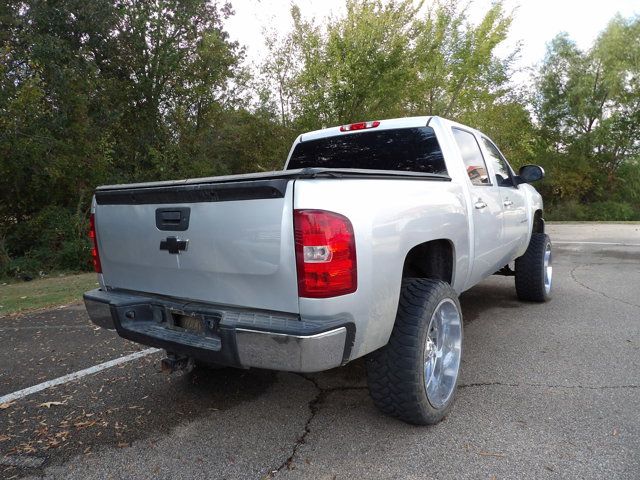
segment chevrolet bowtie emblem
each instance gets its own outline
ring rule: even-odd
[[[161,240],[160,245],[160,250],[167,250],[171,254],[178,254],[182,251],[187,250],[188,240],[181,240],[176,237],[169,237],[165,240]]]

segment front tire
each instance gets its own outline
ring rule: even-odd
[[[533,233],[528,247],[524,255],[515,260],[515,278],[516,292],[519,299],[524,301],[543,302],[547,301],[551,297],[552,275],[553,271],[552,266],[552,259],[551,242],[549,236],[543,233]]]
[[[403,281],[395,324],[388,344],[368,356],[366,365],[369,390],[375,405],[384,413],[415,425],[429,425],[437,423],[445,417],[453,404],[462,354],[462,343],[463,327],[460,305],[456,293],[448,283],[437,280],[413,278]]]

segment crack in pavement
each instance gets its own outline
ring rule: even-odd
[[[313,384],[317,391],[316,397],[309,401],[308,406],[310,413],[305,423],[303,431],[294,444],[291,449],[291,454],[278,467],[270,469],[263,479],[271,479],[284,469],[291,470],[301,445],[306,444],[308,435],[311,433],[311,423],[319,412],[323,403],[330,394],[338,391],[351,391],[366,390],[367,386],[348,386],[325,388],[321,387],[316,379],[301,374],[297,374]],[[564,385],[533,383],[482,382],[471,383],[458,385],[459,389],[487,386],[526,387],[564,389],[603,390],[614,389],[633,389],[640,388],[640,385],[609,385],[595,386],[573,385]]]
[[[596,264],[579,264],[574,267],[570,272],[571,278],[579,285],[587,289],[588,290],[603,296],[611,300],[625,304],[633,307],[640,308],[640,305],[629,302],[609,295],[603,292],[590,287],[582,282],[576,278],[575,273],[576,270],[581,267],[587,267]]]
[[[314,385],[317,391],[316,396],[308,402],[308,406],[310,413],[305,423],[303,431],[291,448],[291,454],[278,467],[270,469],[263,479],[273,479],[282,469],[292,470],[295,459],[301,446],[307,442],[307,438],[311,431],[311,424],[320,410],[327,397],[332,393],[340,391],[353,391],[366,390],[367,386],[344,386],[325,388],[321,387],[316,379],[302,374],[297,374]],[[462,389],[467,388],[487,386],[524,387],[564,389],[602,390],[621,389],[633,389],[640,388],[640,385],[603,385],[599,386],[567,385],[535,383],[480,382],[461,384],[456,387]]]
[[[277,467],[269,470],[267,474],[263,477],[264,480],[274,478],[278,473],[284,469],[290,470],[293,469],[293,463],[300,447],[306,443],[307,436],[311,433],[311,423],[319,411],[321,406],[324,402],[329,394],[339,391],[354,391],[367,389],[367,386],[348,386],[325,388],[321,387],[315,378],[309,377],[301,374],[297,374],[314,385],[318,392],[316,396],[308,403],[310,414],[306,421],[302,435],[299,436],[292,448],[291,455]]]
[[[540,388],[574,389],[597,390],[620,389],[633,389],[640,388],[640,385],[609,385],[595,386],[573,385],[541,384],[543,383],[517,383],[495,382],[476,382],[478,383],[461,384],[457,387],[461,389],[466,388],[488,386],[520,387],[524,386]]]

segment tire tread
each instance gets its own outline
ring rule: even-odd
[[[445,417],[453,402],[453,394],[447,405],[439,410],[435,410],[428,402],[423,384],[422,373],[417,367],[421,362],[422,352],[421,338],[423,334],[422,329],[427,329],[430,318],[425,319],[428,312],[432,311],[442,298],[453,298],[459,308],[457,296],[449,284],[439,280],[414,278],[403,280],[397,315],[391,336],[386,346],[370,354],[367,359],[367,377],[370,394],[377,408],[384,413],[409,423],[419,425],[435,424]]]
[[[525,301],[542,302],[546,301],[549,297],[544,288],[544,256],[546,245],[551,242],[547,234],[541,233],[533,233],[528,247],[524,255],[515,260],[515,278],[516,292],[519,299]]]

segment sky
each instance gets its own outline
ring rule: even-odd
[[[618,12],[625,17],[640,15],[640,0],[505,0],[506,11],[514,11],[514,18],[508,39],[502,47],[496,52],[500,55],[510,53],[517,44],[521,42],[521,53],[515,68],[525,69],[542,61],[546,50],[546,44],[557,34],[564,31],[583,49],[587,49],[613,16]],[[262,39],[262,33],[265,28],[285,33],[291,29],[290,9],[291,0],[231,0],[236,14],[226,22],[227,29],[232,39],[237,40],[247,48],[247,60],[258,63],[266,51]],[[325,16],[343,14],[345,0],[297,0],[304,17],[314,17],[320,21]],[[491,0],[472,0],[470,8],[470,18],[475,24],[491,4]]]

